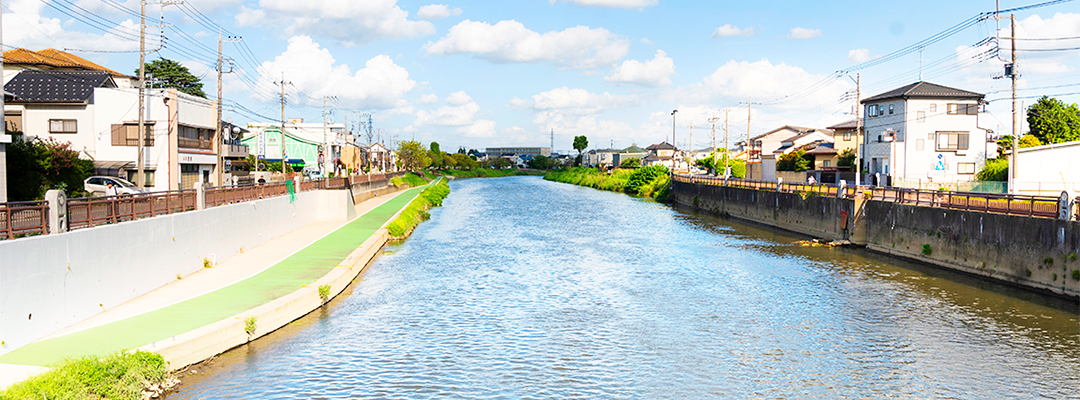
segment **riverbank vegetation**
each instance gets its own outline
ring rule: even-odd
[[[423,186],[429,182],[423,178],[415,173],[410,172],[403,175],[399,177],[395,177],[391,179],[391,184],[400,187],[407,185],[410,187],[416,187]]]
[[[444,169],[437,172],[440,174],[457,178],[490,177],[501,177],[527,175],[540,175],[539,171],[499,169],[495,169],[480,168],[476,169],[463,170],[449,169]]]
[[[42,374],[11,386],[0,394],[0,398],[16,400],[27,399],[127,399],[137,400],[143,398],[143,393],[159,394],[176,382],[168,373],[165,360],[160,355],[143,351],[128,352],[124,351],[104,357],[86,357],[67,361]]]
[[[438,181],[422,191],[420,195],[406,206],[401,212],[396,219],[388,224],[387,229],[391,237],[397,239],[403,239],[421,222],[429,218],[431,214],[427,211],[433,207],[441,206],[443,200],[450,192],[449,186],[447,180],[443,179]]]
[[[621,192],[637,196],[654,198],[658,201],[666,202],[669,195],[671,182],[669,170],[663,166],[656,165],[633,169],[617,169],[605,173],[593,168],[573,168],[551,171],[544,175],[544,180],[566,183],[603,190]]]

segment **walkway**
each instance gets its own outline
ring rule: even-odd
[[[5,371],[4,364],[35,366],[50,366],[66,358],[104,354],[139,347],[208,325],[277,299],[319,279],[344,259],[420,193],[421,187],[407,190],[391,196],[378,197],[358,205],[358,215],[367,204],[378,205],[336,229],[326,223],[313,224],[234,257],[209,270],[204,270],[145,295],[49,337],[0,356],[0,372]],[[311,238],[320,231],[330,231],[312,242]],[[280,259],[284,249],[298,249]]]

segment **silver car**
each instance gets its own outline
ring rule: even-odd
[[[139,189],[132,183],[122,178],[109,176],[92,176],[84,180],[84,190],[92,196],[105,196],[108,192],[108,183],[112,182],[116,189],[116,194],[140,194],[145,192]]]

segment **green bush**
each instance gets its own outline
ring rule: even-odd
[[[1008,160],[1001,158],[987,160],[982,170],[977,173],[976,179],[982,181],[995,181],[1004,182],[1008,180],[1008,175],[1009,171]]]
[[[418,225],[422,221],[428,219],[431,215],[426,211],[432,207],[441,206],[444,198],[449,194],[450,190],[447,181],[444,179],[429,187],[423,190],[420,195],[406,206],[395,220],[389,223],[387,226],[388,233],[395,238],[404,238],[407,233]]]
[[[620,161],[620,167],[629,168],[638,168],[641,164],[641,159],[637,158],[628,158]]]
[[[1080,269],[1074,269],[1072,272],[1072,279],[1080,281]]]
[[[628,178],[624,190],[629,193],[634,194],[640,194],[642,188],[647,185],[651,185],[654,180],[661,176],[667,177],[670,173],[667,167],[660,165],[652,165],[636,169]]]
[[[159,385],[167,379],[167,364],[161,355],[143,351],[128,352],[124,351],[104,357],[93,356],[65,361],[47,372],[11,386],[0,394],[1,399],[140,399],[144,388],[151,385]]]
[[[932,249],[930,245],[928,244],[924,244],[922,247],[922,253],[925,255],[930,256],[932,253]]]
[[[79,152],[70,148],[70,142],[60,142],[50,138],[42,140],[35,137],[27,138],[17,134],[14,141],[6,146],[7,158],[8,201],[27,201],[43,199],[46,191],[53,189],[63,190],[68,197],[80,197],[84,195],[84,179],[90,176],[93,170],[93,161],[79,158]]]

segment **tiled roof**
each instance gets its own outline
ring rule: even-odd
[[[752,141],[763,138],[772,134],[780,131],[786,129],[791,130],[797,132],[802,132],[813,129],[811,128],[794,126],[788,125],[784,126],[773,130],[751,138],[749,139]]]
[[[674,150],[677,148],[665,141],[664,142],[657,144],[650,145],[647,149],[648,150]]]
[[[77,56],[73,54],[54,49],[44,49],[37,52],[21,48],[3,51],[3,59],[6,64],[17,64],[32,65],[62,69],[69,68],[99,71],[104,71],[115,77],[128,78],[132,77],[107,68]]]
[[[96,87],[116,87],[109,74],[103,71],[54,71],[23,70],[4,86],[4,90],[13,93],[17,98],[17,102],[84,102],[88,101]]]
[[[844,122],[828,127],[828,129],[833,130],[849,129],[853,129],[857,128],[857,120],[850,120],[845,122]]]
[[[943,86],[927,82],[918,82],[862,100],[861,103],[867,103],[885,100],[902,98],[907,99],[913,98],[936,99],[969,99],[976,100],[984,98],[985,95],[977,93]]]

